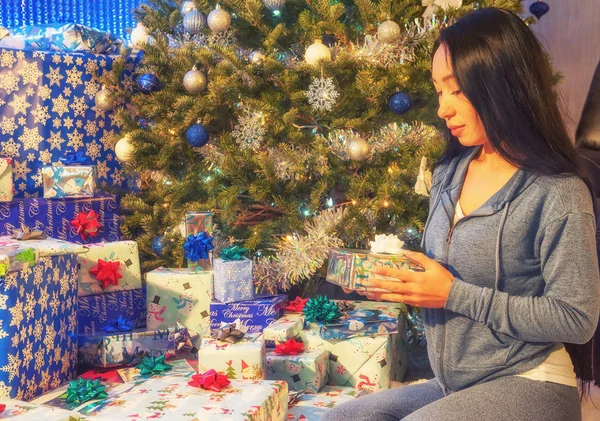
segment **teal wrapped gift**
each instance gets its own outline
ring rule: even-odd
[[[42,168],[42,176],[44,192],[44,198],[48,199],[61,198],[76,198],[93,197],[96,191],[96,172],[94,166],[50,166]]]
[[[328,368],[328,364],[329,352],[324,350],[303,351],[300,355],[278,355],[274,352],[268,352],[266,359],[266,378],[269,380],[282,380],[288,383],[289,390],[303,391],[307,393],[318,393],[327,383],[329,379]]]
[[[253,300],[255,296],[254,292],[253,273],[253,261],[247,258],[240,260],[225,260],[221,258],[215,258],[213,263],[214,279],[214,299],[220,302],[225,303]]]
[[[82,250],[81,246],[52,239],[23,241],[19,242],[20,247],[34,248],[36,257],[34,266],[28,266],[0,277],[0,398],[13,398],[21,400],[30,400],[71,379],[75,373],[77,354],[77,283],[78,269],[76,253]],[[15,240],[5,237],[0,237],[0,259],[16,247]]]

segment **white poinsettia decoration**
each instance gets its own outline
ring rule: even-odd
[[[432,181],[432,175],[431,171],[427,169],[427,157],[422,157],[419,173],[415,184],[414,189],[416,193],[421,195],[428,196],[431,189]]]
[[[431,17],[437,13],[440,10],[444,11],[451,7],[456,8],[461,7],[463,2],[462,0],[422,0],[422,5],[427,7],[422,16],[423,17]]]
[[[371,246],[371,252],[381,254],[381,253],[388,254],[402,254],[404,251],[403,246],[404,242],[399,239],[396,235],[390,234],[389,235],[383,234],[379,234],[375,236],[375,240],[370,242]]]

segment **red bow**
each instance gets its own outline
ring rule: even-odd
[[[303,312],[303,310],[305,306],[308,301],[308,299],[302,299],[302,298],[298,296],[295,300],[290,302],[285,308],[287,310],[291,312]]]
[[[118,280],[123,277],[119,272],[120,262],[118,261],[111,262],[107,262],[101,259],[98,259],[98,264],[89,270],[89,273],[94,276],[97,280],[101,282],[103,290],[109,285],[118,285]]]
[[[81,212],[70,222],[77,230],[77,234],[80,234],[82,239],[85,240],[88,236],[93,237],[98,237],[98,230],[102,228],[102,226],[98,220],[98,216],[93,209],[89,212]]]
[[[217,373],[213,368],[205,373],[201,374],[197,374],[192,376],[192,381],[188,382],[188,385],[208,390],[211,390],[216,392],[220,392],[222,388],[228,386],[230,383],[226,375]]]
[[[0,413],[4,412],[4,411],[6,408],[6,404],[0,404]]]
[[[284,343],[276,345],[274,352],[278,355],[296,355],[303,352],[303,342],[298,342],[294,339],[291,339]]]

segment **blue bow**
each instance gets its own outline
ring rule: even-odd
[[[64,156],[59,159],[65,165],[90,165],[91,163],[90,159],[86,156],[85,156],[83,152],[66,152]]]
[[[133,322],[128,320],[124,317],[120,317],[116,320],[112,319],[107,326],[103,326],[102,330],[106,333],[125,332],[133,330]]]
[[[185,258],[189,259],[191,262],[195,262],[201,259],[209,259],[209,251],[213,249],[214,247],[212,243],[213,237],[209,236],[206,232],[202,232],[195,235],[189,235],[183,247],[185,251]]]

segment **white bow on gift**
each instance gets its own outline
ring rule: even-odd
[[[419,173],[417,177],[417,181],[416,181],[414,189],[416,193],[421,195],[428,196],[431,189],[432,181],[432,175],[431,171],[427,170],[427,158],[422,156]]]
[[[423,17],[431,17],[437,13],[439,9],[444,11],[451,7],[457,8],[462,6],[462,0],[422,0],[422,5],[427,7],[422,16]]]
[[[382,234],[380,235],[376,235],[374,241],[371,241],[371,252],[381,254],[401,254],[406,250],[402,249],[404,242],[399,239],[396,235],[389,234],[389,235]]]

